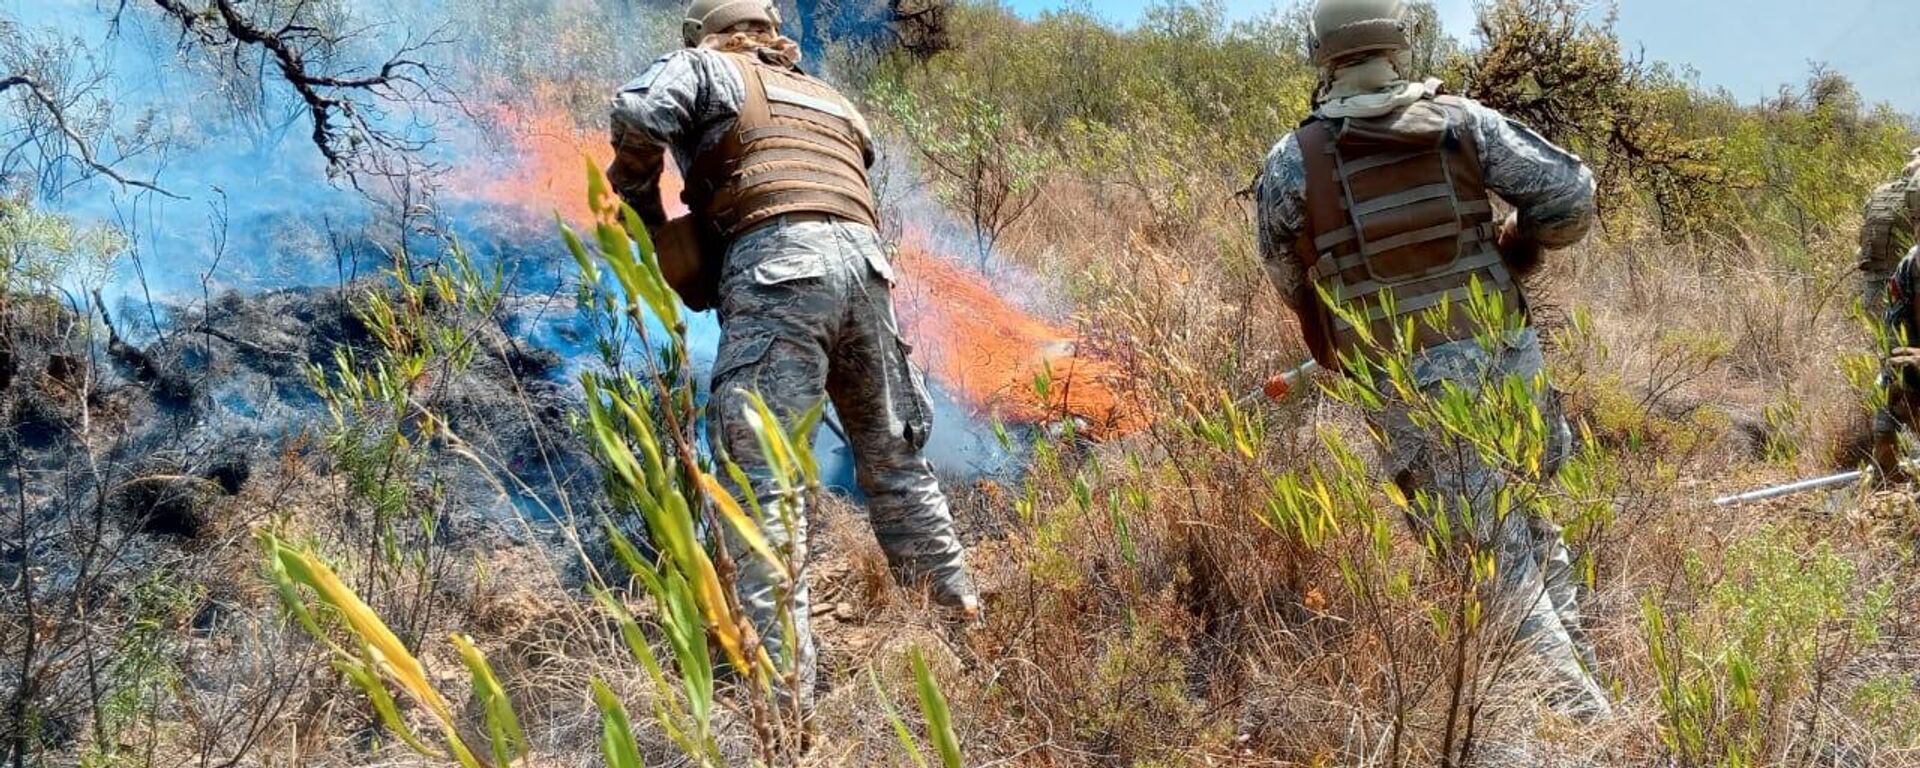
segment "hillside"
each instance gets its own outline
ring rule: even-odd
[[[962,625],[894,583],[862,509],[846,447],[826,429],[809,446],[763,424],[791,497],[812,499],[808,563],[821,658],[817,708],[803,737],[792,715],[752,690],[785,679],[740,642],[735,562],[702,539],[742,512],[710,493],[729,475],[707,450],[699,411],[720,330],[713,315],[686,313],[653,272],[596,174],[610,159],[605,98],[677,38],[678,13],[630,2],[246,3],[262,29],[290,31],[335,111],[319,110],[219,8],[174,16],[168,0],[67,17],[0,15],[0,134],[30,148],[0,158],[0,763],[86,765],[1920,766],[1920,511],[1911,488],[1868,483],[1746,506],[1716,506],[1729,493],[1855,468],[1877,389],[1876,339],[1855,260],[1862,202],[1920,143],[1911,118],[1864,102],[1842,74],[1817,67],[1774,99],[1744,104],[1681,76],[1685,62],[1642,62],[1580,0],[1502,0],[1483,9],[1478,30],[1437,30],[1424,6],[1416,66],[1464,94],[1537,128],[1593,167],[1602,224],[1581,245],[1551,254],[1526,287],[1579,448],[1555,481],[1541,481],[1537,407],[1498,395],[1420,404],[1511,469],[1510,503],[1563,528],[1578,559],[1580,610],[1617,713],[1596,725],[1558,716],[1538,698],[1527,656],[1475,596],[1491,576],[1468,540],[1407,524],[1436,502],[1407,496],[1381,475],[1364,414],[1383,394],[1318,373],[1286,398],[1259,397],[1263,384],[1307,358],[1254,246],[1252,182],[1272,144],[1307,115],[1317,76],[1306,58],[1300,13],[1228,24],[1219,4],[1168,3],[1120,31],[1077,11],[1026,19],[992,3],[799,3],[792,31],[865,109],[880,143],[876,173],[904,334],[937,402],[929,449],[986,600],[984,620]],[[372,72],[416,73],[367,91],[325,85]]]

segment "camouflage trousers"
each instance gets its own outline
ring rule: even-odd
[[[1492,542],[1499,576],[1490,596],[1496,627],[1514,627],[1514,638],[1527,645],[1546,667],[1557,708],[1576,716],[1597,719],[1611,712],[1605,693],[1591,674],[1597,661],[1579,616],[1577,583],[1570,554],[1558,525],[1527,513],[1501,515],[1495,505],[1510,478],[1484,462],[1473,448],[1453,445],[1416,424],[1406,406],[1391,404],[1375,418],[1375,427],[1386,436],[1387,466],[1397,484],[1410,495],[1424,490],[1472,513],[1471,529],[1481,542]],[[1490,353],[1473,340],[1440,345],[1419,353],[1411,371],[1423,394],[1438,398],[1449,383],[1471,393],[1512,375],[1535,382],[1545,366],[1536,331],[1529,329],[1518,333],[1505,347]],[[1544,384],[1534,394],[1550,432],[1541,474],[1550,479],[1571,452],[1573,442],[1556,397]],[[1415,520],[1415,527],[1429,526],[1432,521]]]
[[[857,483],[868,498],[869,523],[896,576],[912,587],[925,583],[937,599],[950,602],[973,591],[947,501],[922,450],[930,434],[932,407],[922,378],[907,360],[910,349],[901,337],[890,294],[893,275],[883,241],[873,229],[848,222],[782,219],[743,235],[729,250],[720,285],[722,337],[714,367],[708,411],[711,444],[742,467],[766,509],[759,524],[776,550],[789,552],[797,572],[791,585],[777,569],[751,553],[729,531],[729,548],[741,566],[737,586],[742,604],[774,659],[799,668],[799,698],[809,700],[816,672],[806,571],[808,523],[802,509],[790,531],[772,501],[776,494],[770,469],[742,412],[750,405],[744,393],[757,392],[785,424],[829,396],[853,449]],[[785,648],[779,593],[789,590],[796,648]]]

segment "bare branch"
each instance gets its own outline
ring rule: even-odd
[[[92,170],[124,186],[142,188],[173,199],[186,199],[149,181],[130,178],[119,172],[110,165],[98,159],[89,141],[71,126],[60,103],[47,89],[31,78],[24,75],[10,75],[0,78],[0,94],[17,87],[24,88],[38,104],[59,131],[74,148],[78,155],[78,160]]]
[[[358,175],[366,172],[385,177],[404,172],[413,165],[403,162],[397,167],[385,155],[407,156],[425,147],[428,141],[410,138],[384,125],[383,104],[405,105],[451,103],[456,100],[438,81],[436,71],[418,54],[451,41],[437,31],[420,40],[404,43],[376,68],[336,70],[330,66],[329,53],[360,31],[330,31],[302,21],[300,5],[276,27],[249,16],[234,0],[210,0],[206,6],[196,7],[187,0],[151,0],[154,6],[180,26],[184,39],[215,49],[223,49],[238,60],[246,51],[256,50],[270,63],[278,79],[291,88],[312,124],[311,141],[327,160],[330,173],[346,173],[358,187]]]

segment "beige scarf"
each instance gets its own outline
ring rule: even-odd
[[[798,43],[777,33],[758,35],[742,32],[709,34],[701,43],[701,47],[732,53],[758,54],[769,62],[788,66],[794,66],[803,58]]]
[[[1437,93],[1442,83],[1436,79],[1414,82],[1406,80],[1402,73],[1410,64],[1405,53],[1378,55],[1338,69],[1323,87],[1315,113],[1322,118],[1365,118],[1385,115]]]

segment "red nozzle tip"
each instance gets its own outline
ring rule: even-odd
[[[1263,385],[1263,392],[1268,398],[1276,401],[1283,400],[1290,392],[1292,384],[1285,375],[1279,375],[1271,378]]]

